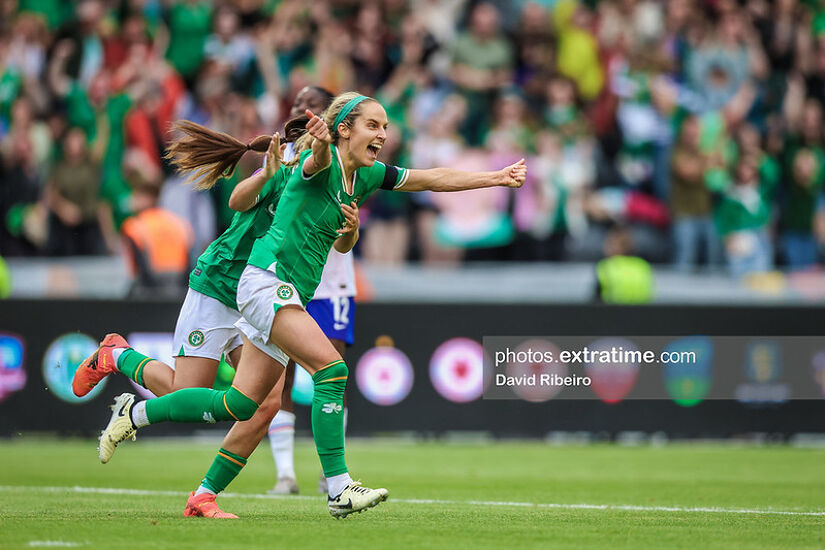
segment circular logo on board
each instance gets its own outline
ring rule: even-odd
[[[293,295],[293,291],[291,287],[285,284],[282,284],[277,288],[276,293],[278,297],[282,300],[289,300]]]
[[[507,376],[521,379],[533,376],[538,378],[544,375],[550,375],[564,377],[568,375],[568,364],[558,361],[551,363],[536,362],[528,363],[511,362],[507,364],[506,370]],[[539,383],[522,386],[518,384],[512,388],[516,395],[528,402],[542,402],[554,398],[564,387],[560,385],[543,385]],[[515,350],[517,355],[532,350],[536,355],[549,353],[556,359],[561,355],[557,346],[544,340],[533,339],[523,343]]]
[[[433,386],[440,395],[452,402],[461,403],[477,400],[482,396],[484,385],[484,351],[482,345],[474,340],[466,338],[453,338],[440,345],[431,357],[429,371],[430,376]]]
[[[107,381],[107,377],[100,381],[90,393],[82,397],[75,396],[72,390],[72,381],[76,370],[85,359],[97,350],[98,344],[93,338],[81,333],[70,333],[59,337],[47,348],[43,362],[43,371],[44,379],[49,390],[57,397],[66,402],[75,404],[90,401],[100,394]]]
[[[293,385],[291,395],[294,402],[301,405],[308,406],[312,404],[314,393],[314,383],[310,374],[300,365],[296,364],[295,367]]]
[[[356,366],[356,383],[362,394],[371,402],[383,406],[391,406],[403,401],[409,394],[413,386],[414,374],[412,365],[406,355],[396,348],[382,346],[373,348],[363,355]]]

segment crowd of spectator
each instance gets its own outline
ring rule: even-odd
[[[381,100],[390,118],[389,139],[380,156],[384,162],[416,168],[496,169],[525,156],[529,178],[522,190],[490,189],[458,194],[377,193],[363,209],[359,256],[384,263],[498,260],[594,261],[603,256],[605,235],[616,225],[629,230],[636,255],[688,271],[704,265],[738,274],[774,269],[809,269],[821,264],[825,250],[825,121],[825,0],[539,0],[535,1],[409,0],[78,0],[0,0],[0,253],[4,256],[114,254],[137,245],[122,229],[146,207],[168,209],[172,226],[188,225],[185,241],[193,258],[232,221],[227,202],[232,186],[260,166],[260,156],[246,154],[235,174],[207,193],[186,188],[163,157],[173,119],[190,119],[246,140],[281,129],[295,94],[306,85],[319,85],[335,93],[353,89]]]

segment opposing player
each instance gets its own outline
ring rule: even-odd
[[[332,516],[343,516],[375,505],[387,498],[387,489],[369,489],[352,480],[345,462],[342,400],[349,368],[304,308],[316,291],[330,247],[345,251],[357,237],[346,214],[345,205],[357,206],[378,189],[420,191],[456,191],[495,186],[521,187],[527,174],[524,160],[495,172],[466,172],[444,168],[410,170],[385,165],[375,160],[386,139],[387,114],[376,100],[352,92],[336,97],[322,119],[308,111],[307,134],[298,140],[312,140],[311,150],[302,153],[279,201],[271,227],[264,236],[256,240],[238,285],[238,305],[243,318],[236,324],[244,334],[244,348],[232,388],[225,391],[197,388],[184,389],[158,398],[134,403],[134,396],[126,393],[117,398],[114,413],[100,440],[101,458],[107,462],[119,442],[133,437],[138,428],[164,421],[195,422],[250,419],[283,373],[283,363],[272,358],[283,353],[298,362],[313,376],[314,390],[311,419],[316,447],[328,485],[328,506]],[[204,135],[204,145],[214,139],[214,131]]]

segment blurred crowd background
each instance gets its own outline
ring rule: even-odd
[[[356,253],[367,260],[391,264],[496,261],[595,261],[612,254],[634,255],[683,270],[726,270],[734,276],[760,271],[817,269],[825,256],[825,124],[825,0],[561,0],[476,2],[468,0],[186,0],[0,0],[0,256],[68,256],[125,254],[133,265],[148,262],[159,270],[182,271],[232,221],[227,202],[233,186],[260,166],[261,156],[247,153],[235,174],[207,193],[187,188],[163,158],[171,121],[184,117],[246,140],[281,129],[297,91],[312,84],[337,93],[354,89],[381,100],[390,118],[389,141],[380,154],[384,162],[414,168],[445,166],[471,170],[498,169],[525,156],[529,167],[528,181],[520,191],[499,188],[456,194],[378,192],[362,210],[362,238]]]

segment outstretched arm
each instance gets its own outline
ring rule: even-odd
[[[282,147],[280,143],[280,138],[278,132],[272,136],[270,144],[266,152],[266,163],[264,168],[258,171],[241,181],[233,190],[230,196],[228,204],[231,209],[236,211],[243,212],[248,210],[256,204],[259,195],[268,180],[274,176],[281,164]]]
[[[490,187],[501,186],[518,188],[522,186],[525,180],[527,168],[523,158],[519,161],[498,171],[480,172],[469,172],[447,168],[438,168],[423,170],[410,170],[406,181],[398,189],[404,191],[432,191],[441,192],[460,191]]]

